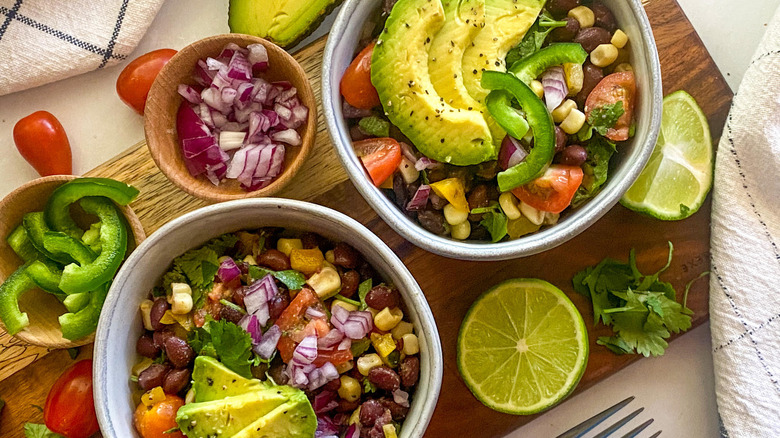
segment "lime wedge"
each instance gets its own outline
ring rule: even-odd
[[[571,393],[584,373],[588,356],[588,337],[584,322],[577,309],[562,291],[545,281],[533,279],[513,279],[501,283],[480,296],[467,313],[459,333],[457,354],[459,370],[466,384],[478,400],[490,408],[501,412],[518,415],[532,414],[548,409],[561,401]]]
[[[688,217],[697,211],[703,203],[712,186],[713,174],[713,150],[709,127],[706,117],[692,96],[684,91],[677,91],[664,98],[661,128],[658,140],[650,160],[636,181],[621,199],[621,203],[628,208],[662,220],[680,220]]]

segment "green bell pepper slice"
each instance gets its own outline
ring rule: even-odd
[[[109,178],[78,178],[62,185],[52,193],[45,210],[45,217],[47,222],[54,230],[64,232],[72,237],[80,239],[84,232],[72,219],[69,209],[70,205],[85,197],[96,196],[106,197],[120,205],[128,205],[138,196],[139,190],[132,186]]]
[[[52,231],[46,231],[43,236],[43,245],[47,252],[58,255],[66,255],[78,264],[83,265],[93,262],[98,255],[80,240],[75,239],[64,233]]]
[[[559,44],[553,44],[523,59],[516,62],[510,67],[508,71],[516,76],[525,84],[529,84],[543,73],[550,67],[557,66],[568,63],[583,64],[587,58],[588,54],[579,43],[561,43]]]
[[[20,310],[18,300],[26,292],[37,287],[35,283],[27,273],[27,263],[14,272],[0,287],[0,318],[5,326],[7,331],[10,335],[14,335],[18,333],[29,325],[29,320],[28,315]]]
[[[44,242],[44,234],[52,232],[46,223],[44,213],[42,212],[32,212],[26,214],[23,218],[22,224],[34,248],[45,257],[62,264],[68,264],[75,260],[66,252],[52,252],[46,249]]]
[[[85,292],[81,293],[68,295],[64,298],[63,303],[68,311],[71,313],[75,313],[85,308],[89,303],[91,297],[93,293],[89,292]]]
[[[53,263],[40,260],[37,260],[30,263],[27,268],[27,273],[36,285],[45,291],[64,298],[64,293],[60,290],[59,285],[61,280],[62,270]]]
[[[62,332],[64,338],[74,341],[89,335],[96,330],[100,314],[110,286],[110,282],[101,285],[94,291],[88,294],[89,298],[89,302],[86,306],[74,313],[68,313],[61,315],[58,319],[60,323]]]
[[[530,128],[528,121],[521,115],[519,111],[512,107],[513,96],[506,92],[497,92],[488,94],[485,103],[489,112],[504,130],[512,137],[519,139],[523,138],[528,132]]]
[[[128,233],[121,213],[111,201],[100,197],[86,197],[80,200],[80,204],[85,212],[98,216],[101,223],[100,234],[101,253],[90,263],[80,264],[70,264],[64,267],[60,288],[66,293],[71,294],[95,290],[100,286],[113,278],[124,258],[128,243]]]
[[[8,244],[19,257],[26,262],[39,258],[40,253],[35,248],[29,238],[23,225],[18,225],[6,239]]]
[[[553,120],[544,103],[526,84],[512,74],[486,70],[483,74],[481,85],[486,89],[493,90],[488,97],[488,101],[502,102],[506,103],[512,100],[507,96],[500,96],[507,93],[515,98],[523,110],[528,124],[533,131],[534,137],[534,146],[524,161],[498,174],[497,179],[500,191],[505,192],[527,183],[541,175],[552,161],[555,150],[555,133]],[[515,111],[512,107],[495,112],[489,110],[498,123],[508,132],[521,130],[522,126],[517,126],[514,117],[507,118],[503,115],[509,111]],[[491,98],[494,93],[499,94]]]

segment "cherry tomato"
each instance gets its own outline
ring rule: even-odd
[[[398,167],[402,159],[402,154],[400,144],[395,140],[391,138],[372,138],[352,143],[353,147],[357,155],[361,160],[363,164],[370,176],[374,185],[378,187],[390,177]]]
[[[170,432],[166,432],[172,429],[178,427],[176,420],[176,415],[179,408],[184,405],[184,401],[180,398],[174,395],[166,394],[165,399],[149,407],[141,403],[137,408],[135,412],[134,419],[135,426],[142,438],[184,438],[184,436],[180,431]]]
[[[591,112],[595,109],[622,101],[623,103],[624,114],[619,118],[614,127],[608,130],[606,137],[614,141],[623,141],[628,140],[634,110],[636,90],[636,84],[633,71],[622,72],[614,73],[601,80],[587,98],[585,106],[586,116],[590,118]]]
[[[65,371],[57,380],[47,396],[44,408],[44,422],[49,429],[68,438],[87,438],[97,432],[99,428],[94,407],[92,375],[92,360],[88,359],[77,362]]]
[[[143,115],[146,102],[149,91],[155,79],[163,67],[178,51],[171,49],[159,49],[140,56],[128,64],[120,74],[117,80],[116,87],[117,92],[121,100],[126,104],[132,108],[139,114]]]
[[[581,168],[577,166],[551,165],[542,176],[525,185],[512,190],[513,194],[523,202],[541,211],[556,213],[560,213],[569,206],[574,195],[581,184],[584,176]]]
[[[41,176],[72,173],[72,155],[70,145],[64,129],[56,117],[47,111],[37,111],[18,121],[14,127],[13,136],[16,146],[23,158],[31,164]]]
[[[362,109],[371,109],[381,104],[379,96],[371,81],[371,61],[374,48],[376,43],[372,43],[360,52],[350,65],[345,71],[340,84],[340,91],[346,102],[354,107]]]

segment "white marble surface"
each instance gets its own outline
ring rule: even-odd
[[[664,357],[653,359],[644,359],[570,400],[510,435],[514,437],[552,437],[608,406],[631,395],[637,396],[631,408],[646,407],[645,411],[631,423],[635,425],[649,418],[656,418],[649,431],[664,430],[663,436],[717,437],[718,422],[715,402],[709,329],[706,325],[692,331],[671,345]],[[82,173],[100,164],[143,139],[142,119],[120,102],[113,87],[123,64],[112,69],[94,72],[34,89],[0,97],[0,143],[4,152],[0,157],[0,197],[37,175],[17,153],[12,140],[12,129],[18,119],[37,110],[48,110],[58,117],[67,130],[73,150],[75,173]],[[780,0],[679,0],[732,88],[736,89],[755,49]],[[140,54],[162,47],[178,49],[199,38],[227,31],[227,0],[167,0],[136,52]]]

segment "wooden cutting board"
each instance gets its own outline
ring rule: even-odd
[[[458,375],[455,357],[456,339],[460,323],[467,309],[477,296],[492,285],[512,277],[533,277],[548,280],[566,292],[581,311],[587,323],[591,342],[589,366],[576,391],[582,391],[640,358],[636,356],[616,356],[594,342],[597,337],[610,333],[604,326],[594,327],[592,311],[587,300],[573,292],[570,279],[579,270],[597,263],[607,256],[625,260],[631,248],[636,248],[641,270],[653,272],[665,263],[668,240],[675,244],[674,262],[663,278],[681,290],[687,282],[709,268],[710,202],[691,218],[678,222],[662,222],[636,214],[618,205],[596,224],[575,239],[555,249],[532,257],[502,262],[466,262],[447,259],[416,248],[393,231],[371,210],[348,180],[334,153],[321,111],[315,148],[299,173],[279,196],[316,202],[343,212],[357,219],[377,234],[402,258],[425,292],[437,321],[443,347],[445,369],[441,396],[426,437],[450,437],[472,429],[476,420],[479,424],[481,437],[501,436],[533,419],[497,413],[483,406],[472,396]],[[665,95],[683,88],[695,97],[709,118],[714,139],[719,138],[730,104],[732,93],[695,31],[675,0],[648,0],[643,2],[653,27],[661,60]],[[0,337],[0,397],[7,402],[0,418],[0,437],[23,436],[22,427],[25,422],[42,422],[42,413],[34,406],[42,406],[50,387],[62,371],[73,362],[66,351],[49,351],[40,347],[26,346],[3,333]],[[91,171],[87,175],[112,177],[133,184],[141,190],[140,198],[132,205],[149,235],[170,220],[206,204],[177,189],[155,167],[143,142],[116,158]],[[325,43],[324,37],[295,55],[309,75],[316,95],[320,95],[322,53]],[[708,320],[708,284],[700,280],[691,291],[688,304],[695,312],[693,325],[698,326]],[[91,346],[81,348],[78,359],[91,356]]]

